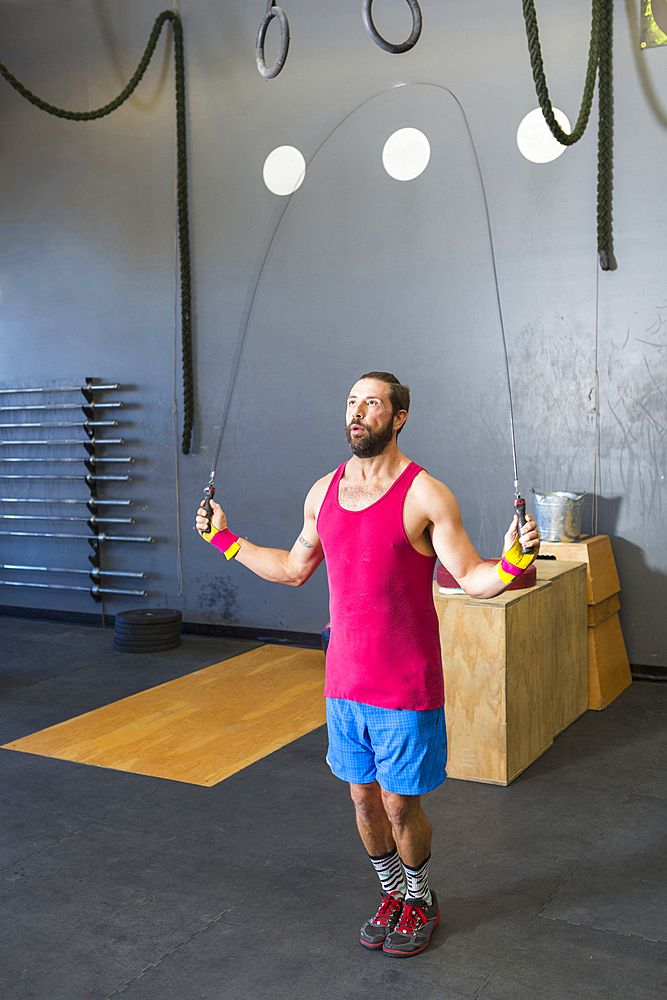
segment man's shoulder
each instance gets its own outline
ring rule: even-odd
[[[412,498],[429,513],[433,513],[457,503],[454,496],[446,485],[429,474],[423,467],[413,481],[409,494]]]
[[[335,469],[316,481],[310,489],[306,499],[306,508],[310,507],[319,510],[319,509],[333,478],[338,470]]]
[[[324,494],[328,488],[338,469],[335,469],[319,479],[312,485],[310,493],[314,492],[318,494]]]

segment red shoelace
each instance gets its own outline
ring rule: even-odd
[[[382,900],[381,904],[372,922],[379,925],[388,925],[395,914],[397,910],[401,910],[402,902],[398,900],[393,896],[388,896]]]
[[[418,907],[404,904],[400,918],[395,930],[409,934],[413,934],[422,926],[427,922],[424,912]]]

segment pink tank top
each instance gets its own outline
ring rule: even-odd
[[[338,501],[338,487],[347,463],[342,464],[333,476],[318,515],[317,527],[326,558],[330,595],[331,632],[326,661],[325,695],[391,709],[424,710],[439,708],[445,703],[438,620],[433,601],[432,583],[436,558],[418,553],[408,540],[403,523],[403,508],[406,494],[421,468],[412,462],[380,499],[361,511],[346,511]]]

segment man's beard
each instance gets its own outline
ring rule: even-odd
[[[346,436],[351,449],[354,455],[359,458],[370,458],[378,456],[383,453],[388,445],[392,440],[394,431],[393,426],[393,414],[384,428],[374,431],[360,421],[352,421],[351,425],[346,425]],[[366,432],[365,436],[357,438],[351,436],[351,428],[352,424],[363,428]]]

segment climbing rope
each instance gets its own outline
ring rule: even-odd
[[[0,62],[0,73],[17,92],[35,106],[52,115],[72,121],[88,121],[101,118],[113,112],[129,98],[140,82],[151,60],[162,28],[167,21],[171,21],[174,36],[177,161],[177,205],[181,290],[181,325],[184,415],[182,442],[182,453],[189,454],[194,416],[194,384],[192,350],[191,299],[191,267],[187,181],[187,149],[183,29],[179,14],[166,9],[157,16],[143,55],[135,72],[127,85],[116,98],[104,106],[91,111],[72,111],[56,107],[33,94]]]
[[[600,266],[604,270],[615,270],[617,266],[613,251],[612,217],[613,167],[613,92],[612,86],[613,44],[613,0],[592,0],[592,27],[587,70],[581,107],[576,125],[571,133],[565,133],[556,120],[547,86],[542,57],[534,0],[522,0],[528,45],[534,82],[539,103],[546,121],[554,137],[563,145],[572,145],[583,136],[590,116],[596,76],[599,76],[598,172],[598,250]]]
[[[613,228],[612,224],[613,192],[613,0],[602,0],[603,13],[602,30],[606,44],[601,47],[599,70],[599,87],[598,96],[599,112],[598,135],[598,188],[597,195],[598,253],[602,270],[614,270],[618,267],[613,248]]]

